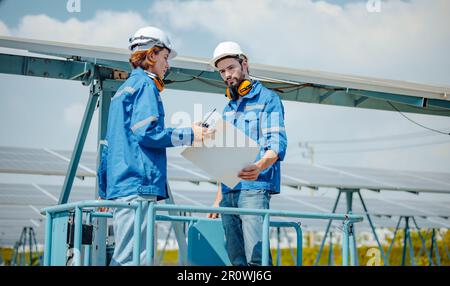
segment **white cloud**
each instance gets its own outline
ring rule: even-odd
[[[121,47],[126,47],[128,37],[138,28],[145,25],[156,25],[167,31],[181,54],[188,55],[198,50],[201,56],[209,57],[217,42],[225,40],[236,40],[247,50],[252,62],[306,69],[317,69],[325,71],[429,82],[450,82],[450,18],[446,15],[450,8],[450,2],[445,0],[425,1],[382,1],[382,13],[367,13],[364,1],[341,6],[322,1],[273,0],[261,1],[216,0],[208,1],[186,1],[166,0],[154,2],[144,15],[130,11],[121,12],[103,11],[96,14],[92,19],[81,21],[74,18],[62,21],[43,15],[30,15],[23,17],[17,27],[8,27],[0,21],[0,34],[49,40]],[[423,130],[394,113],[286,102],[286,120],[290,147],[294,153],[298,141],[309,139],[331,139],[360,138],[412,132]],[[448,163],[449,149],[430,147],[402,152],[402,156],[396,157],[397,152],[318,156],[321,163],[387,166],[391,164],[406,167],[398,162],[410,156],[418,159],[410,161],[416,168],[435,169]],[[165,103],[168,110],[186,110],[190,104],[211,99],[210,106],[221,108],[224,103],[214,97],[184,94],[184,101],[166,95]],[[69,101],[64,109],[63,122],[75,137],[81,122],[85,104]],[[409,116],[425,125],[437,128],[450,126],[449,118],[423,117]],[[69,140],[67,149],[72,147],[73,142]],[[92,124],[96,126],[96,115]]]
[[[0,33],[29,38],[87,44],[111,46],[126,48],[128,43],[127,40],[133,32],[147,23],[138,12],[122,12],[100,11],[92,19],[85,21],[81,21],[75,18],[71,18],[65,21],[55,19],[43,14],[39,15],[28,15],[23,17],[17,28],[7,28],[4,24],[0,24]]]
[[[9,30],[7,26],[1,21],[0,22],[0,35],[3,35],[8,36],[9,34]]]
[[[59,41],[112,46],[125,48],[129,36],[138,28],[145,25],[157,25],[168,32],[179,51],[201,50],[204,57],[209,57],[218,41],[233,40],[240,42],[253,62],[307,69],[314,69],[342,73],[400,79],[421,82],[450,84],[450,19],[447,14],[450,9],[450,2],[446,0],[424,1],[415,0],[409,1],[395,0],[382,2],[381,13],[368,13],[365,1],[354,2],[341,6],[322,1],[275,0],[259,1],[220,0],[202,1],[157,0],[146,10],[144,15],[131,11],[120,12],[106,11],[99,12],[91,19],[84,21],[73,18],[62,21],[43,15],[32,15],[24,16],[17,27],[9,28],[0,21],[0,34]]]
[[[323,1],[313,2],[309,0],[301,1],[293,0],[243,1],[236,0],[190,1],[165,0],[156,2],[150,9],[159,21],[167,23],[173,29],[182,34],[200,30],[208,32],[214,40],[234,40],[240,42],[255,62],[303,68],[408,80],[450,84],[450,19],[447,14],[450,9],[450,2],[446,0],[424,1],[407,1],[395,0],[382,2],[381,13],[368,13],[365,2],[352,2],[344,6],[335,5]],[[217,43],[211,43],[211,50]],[[202,44],[208,43],[207,37]]]

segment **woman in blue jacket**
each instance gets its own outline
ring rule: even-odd
[[[130,40],[129,48],[132,53],[129,61],[133,68],[131,74],[118,90],[112,99],[109,111],[107,134],[102,153],[98,174],[100,199],[128,202],[139,200],[154,201],[168,198],[166,183],[167,177],[167,167],[166,148],[175,146],[190,145],[197,140],[201,142],[207,130],[195,124],[190,128],[165,128],[164,123],[164,110],[160,94],[164,87],[163,78],[169,67],[168,60],[176,56],[169,39],[165,33],[156,27],[145,27],[138,30]],[[115,209],[113,213],[115,244],[114,254],[110,265],[127,265],[132,264],[134,210],[128,209]],[[141,241],[145,241],[146,231],[146,219],[144,219],[141,229]],[[145,248],[142,242],[141,247],[141,261],[145,261]],[[144,203],[142,217],[146,218],[148,204]]]

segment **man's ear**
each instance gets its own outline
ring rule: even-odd
[[[247,74],[249,74],[249,67],[247,59],[243,59],[241,64],[244,71],[246,71]]]

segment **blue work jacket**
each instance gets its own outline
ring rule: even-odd
[[[272,150],[278,154],[278,160],[271,166],[260,173],[256,181],[252,181],[242,180],[239,184],[232,189],[221,183],[222,192],[225,193],[235,190],[244,190],[242,189],[254,190],[266,189],[272,194],[280,193],[280,161],[284,160],[287,146],[287,139],[284,122],[284,107],[278,95],[274,92],[266,88],[258,81],[253,81],[252,88],[248,94],[242,97],[239,106],[235,100],[228,103],[224,109],[223,114],[223,119],[229,122],[259,144],[260,150],[255,162],[259,160],[267,150]]]
[[[193,139],[193,133],[192,128],[165,128],[164,121],[165,114],[159,91],[150,75],[141,68],[137,68],[132,71],[130,76],[121,86],[112,98],[109,111],[107,133],[101,155],[101,159],[98,170],[99,196],[103,199],[111,199],[133,195],[148,195],[157,196],[158,200],[168,198],[166,183],[167,177],[167,167],[166,148],[175,146],[192,145]]]

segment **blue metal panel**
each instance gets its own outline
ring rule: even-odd
[[[188,233],[188,252],[187,257],[189,265],[204,266],[220,266],[231,265],[225,246],[225,236],[221,220],[216,220],[210,221],[202,220],[192,224],[189,228]]]
[[[51,249],[50,253],[51,257],[50,261],[50,265],[55,266],[66,266],[66,261],[67,251],[68,249],[66,240],[68,231],[68,221],[70,216],[69,212],[61,212],[52,214],[53,218],[52,223],[52,227],[51,232],[52,230],[51,241]]]

